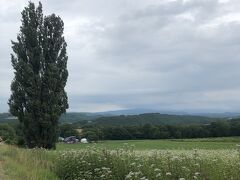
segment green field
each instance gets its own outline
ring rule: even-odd
[[[63,179],[70,180],[78,179],[95,180],[101,179],[108,180],[126,180],[124,179],[135,180],[143,179],[154,180],[164,179],[171,180],[180,179],[189,180],[196,179],[223,180],[228,179],[239,180],[240,168],[240,147],[236,145],[240,143],[240,137],[232,138],[214,138],[198,139],[166,140],[142,140],[120,141],[104,141],[96,143],[82,144],[70,144],[58,143],[56,151],[50,151],[42,149],[29,149],[19,148],[15,146],[7,145],[0,145],[0,176],[7,180],[59,180]]]
[[[220,149],[234,149],[236,148],[236,144],[240,144],[240,137],[235,137],[233,138],[214,138],[192,139],[188,139],[160,140],[127,140],[103,141],[96,143],[83,144],[79,143],[80,144],[71,144],[59,143],[57,146],[57,150],[82,149],[89,147],[106,148],[111,150],[125,147],[126,146],[132,146],[134,150],[178,150],[185,149],[183,150],[200,149],[207,149],[211,150]]]

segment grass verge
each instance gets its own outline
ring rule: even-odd
[[[58,179],[56,175],[54,174],[53,167],[54,158],[56,157],[56,153],[49,151],[48,151],[41,149],[34,149],[30,150],[26,149],[22,149],[14,146],[2,145],[0,148],[0,155],[3,166],[3,169],[6,175],[6,179],[13,180],[11,179],[18,180],[56,180]]]

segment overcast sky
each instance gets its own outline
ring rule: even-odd
[[[164,110],[197,111],[220,112],[240,110],[240,0],[178,0],[174,1],[166,0],[55,0],[42,0],[44,15],[52,13],[59,15],[65,23],[65,37],[68,44],[68,53],[69,59],[68,63],[69,77],[66,89],[69,97],[70,111],[77,111],[92,112],[136,108]],[[13,71],[10,60],[11,46],[10,40],[15,40],[19,29],[22,9],[28,4],[28,0],[0,0],[0,112],[8,111],[7,101],[10,95],[10,84],[13,77]]]

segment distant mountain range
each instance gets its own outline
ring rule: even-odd
[[[100,124],[106,123],[107,124],[125,124],[125,121],[130,121],[130,124],[143,123],[156,123],[158,124],[161,120],[160,124],[164,123],[168,121],[171,124],[170,122],[174,122],[175,125],[177,120],[178,120],[184,123],[188,121],[190,123],[198,122],[205,123],[211,122],[222,118],[227,119],[237,118],[240,117],[240,113],[231,112],[221,113],[189,113],[178,111],[160,111],[148,109],[126,109],[124,110],[111,111],[103,112],[90,113],[84,112],[69,112],[61,116],[60,122],[65,123],[72,123],[76,122],[83,121],[91,122],[96,121],[95,123]],[[17,122],[17,118],[13,117],[8,113],[0,113],[0,123],[7,122]],[[138,119],[136,122],[131,121],[131,119]],[[144,116],[144,121],[143,119]]]
[[[208,117],[224,118],[231,118],[229,119],[234,118],[238,118],[240,117],[240,113],[232,112],[225,112],[223,113],[192,113],[192,115],[198,115]]]
[[[163,114],[178,115],[183,115],[187,114],[186,112],[176,111],[161,111],[150,109],[125,109],[121,110],[110,111],[102,112],[97,112],[93,114],[104,115],[136,115],[150,113],[159,113]]]
[[[172,115],[186,115],[201,116],[219,118],[235,118],[240,117],[240,113],[236,112],[232,112],[214,113],[194,112],[176,111],[164,110],[165,111],[151,109],[123,109],[125,110],[120,110],[112,111],[100,112],[92,113],[90,114],[105,115],[117,115],[115,116],[122,115],[136,115],[148,113],[156,113]]]

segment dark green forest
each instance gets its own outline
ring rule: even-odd
[[[213,122],[209,124],[192,124],[170,125],[160,125],[148,124],[132,126],[116,126],[92,125],[87,125],[83,126],[83,135],[87,137],[88,139],[96,141],[99,140],[119,140],[142,139],[170,139],[191,138],[195,138],[218,137],[240,136],[240,119],[236,119],[232,120],[225,120]]]
[[[223,119],[217,118],[210,118],[201,116],[181,115],[172,115],[156,113],[146,113],[148,114],[132,115],[125,115],[117,116],[103,117],[97,118],[94,123],[98,125],[106,125],[117,126],[121,125],[126,126],[132,126],[148,124],[148,123],[154,125],[173,125],[194,124],[207,124]]]

